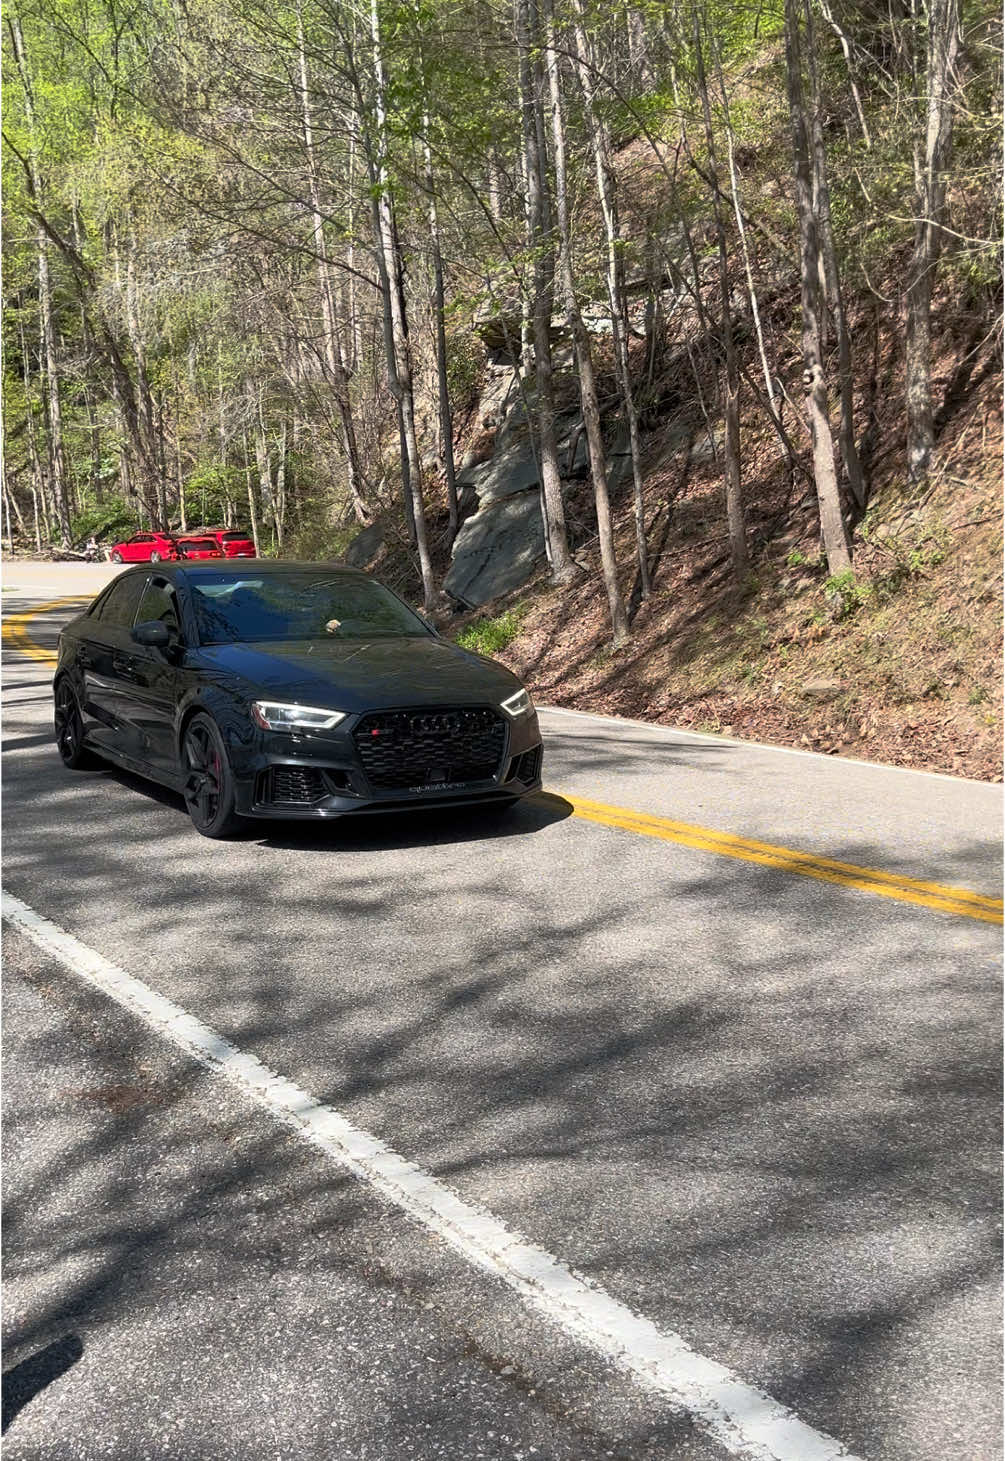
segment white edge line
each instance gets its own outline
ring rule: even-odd
[[[193,1016],[5,891],[1,913],[44,951],[145,1022],[161,1036],[240,1090],[378,1191],[394,1205],[452,1247],[462,1258],[505,1283],[562,1330],[595,1350],[692,1417],[697,1425],[742,1461],[857,1461],[841,1443],[807,1425],[785,1406],[691,1348],[679,1335],[661,1330],[509,1228],[483,1208],[466,1201],[391,1148],[221,1036]]]
[[[999,783],[871,761],[860,758],[830,755],[789,746],[745,740],[662,725],[657,722],[643,722],[638,720],[548,705],[534,701],[539,713],[565,715],[588,720],[606,721],[616,725],[625,725],[664,734],[680,741],[699,740],[726,745],[811,758],[831,765],[838,764],[853,765],[877,771],[928,777],[954,783],[994,789]]]

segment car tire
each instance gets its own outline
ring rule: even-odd
[[[231,836],[238,830],[241,820],[236,813],[234,779],[223,738],[216,723],[210,715],[200,711],[186,725],[182,743],[182,766],[185,777],[183,794],[193,825],[200,834],[212,839],[223,839]]]
[[[150,558],[150,563],[160,563],[162,560],[162,555],[157,551],[152,551]]]
[[[110,561],[117,564],[121,564],[123,560],[121,553],[113,551],[110,555]]]
[[[54,733],[58,752],[63,763],[69,770],[86,769],[95,765],[95,756],[85,747],[83,720],[76,691],[68,678],[64,676],[54,687]]]

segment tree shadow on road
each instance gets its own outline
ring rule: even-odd
[[[119,773],[77,779],[29,748],[7,767],[7,885],[218,1030],[647,1314],[867,1454],[883,1454],[909,1421],[891,1372],[910,1368],[915,1392],[940,1384],[944,1320],[952,1304],[973,1304],[977,1361],[985,1344],[983,1296],[999,1274],[1000,1002],[996,938],[982,925],[562,818],[554,802],[513,814],[535,846],[442,823],[427,834],[382,822],[211,845],[193,833],[175,800],[142,795]],[[390,1286],[405,1306],[440,1305],[449,1322],[452,1286],[429,1251],[367,1229],[375,1254],[351,1236],[371,1198],[327,1159],[308,1158],[285,1131],[253,1132],[230,1110],[193,1143],[183,1119],[187,1101],[211,1079],[175,1057],[173,1079],[155,1079],[157,1038],[136,1026],[124,1051],[102,1026],[103,998],[50,979],[37,985],[108,1066],[107,1088],[135,1085],[137,1101],[90,1099],[87,1131],[51,1157],[43,1144],[8,1175],[6,1244],[13,1275],[50,1272],[47,1296],[11,1328],[10,1344],[29,1351],[71,1322],[82,1333],[116,1311],[156,1312],[159,1266],[200,1254],[188,1277],[210,1306],[231,1265],[294,1265],[323,1283],[339,1267]],[[957,1353],[957,1413],[927,1416],[932,1459],[964,1454],[952,1428],[988,1405],[981,1363]],[[15,1058],[57,1070],[65,1032],[26,1030]],[[941,876],[966,882],[999,851],[973,842],[948,855]],[[651,1410],[622,1441],[631,1457],[667,1440],[668,1415]],[[283,1237],[263,1253],[252,1187],[264,1183]],[[405,1411],[382,1419],[375,1455],[405,1453]],[[488,1304],[477,1344],[501,1361],[511,1338]],[[862,839],[828,849],[841,861],[882,867],[883,850]],[[60,1196],[71,1177],[83,1193],[72,1223],[61,1213]],[[722,751],[686,744],[670,753],[709,766]],[[55,1124],[65,1094],[42,1090],[41,1113]],[[157,1151],[136,1165],[112,1164],[142,1144]],[[284,1183],[296,1168],[298,1204],[291,1208]]]
[[[83,1345],[78,1335],[70,1333],[44,1347],[34,1354],[3,1372],[2,1380],[2,1420],[0,1424],[0,1434],[6,1434],[9,1426],[20,1412],[40,1391],[67,1372],[83,1356]]]

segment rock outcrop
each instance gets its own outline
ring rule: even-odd
[[[463,522],[453,546],[451,565],[443,584],[447,593],[470,607],[478,607],[521,586],[532,576],[546,552],[541,506],[541,473],[537,446],[528,427],[524,402],[512,373],[506,392],[490,391],[489,411],[483,396],[481,415],[496,424],[495,448],[489,460],[467,466],[457,477],[461,510],[470,514]],[[564,480],[584,476],[588,469],[587,446],[580,413],[568,412],[557,419],[560,470]]]

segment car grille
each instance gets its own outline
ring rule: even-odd
[[[431,787],[489,779],[497,775],[505,746],[506,726],[500,715],[488,708],[434,708],[369,713],[360,721],[354,733],[356,747],[371,787],[382,790]]]

